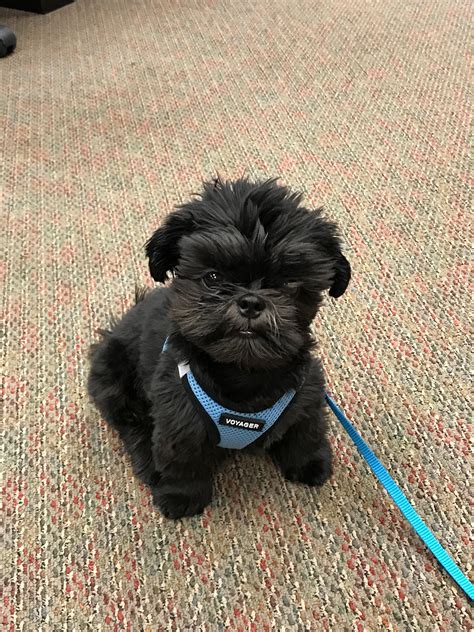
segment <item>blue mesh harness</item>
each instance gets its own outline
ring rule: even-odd
[[[220,438],[218,445],[223,448],[234,449],[243,449],[255,441],[271,428],[280,418],[293,399],[296,393],[294,389],[289,390],[270,407],[260,411],[250,413],[234,411],[220,404],[207,394],[199,384],[187,363],[180,363],[177,368],[184,387],[198,413],[206,419],[211,421]],[[166,339],[163,348],[163,352],[167,352],[168,342]]]

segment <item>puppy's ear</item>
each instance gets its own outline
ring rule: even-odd
[[[335,272],[331,286],[329,290],[329,295],[334,298],[340,297],[347,289],[351,276],[351,267],[349,262],[344,255],[340,252],[335,264]]]
[[[342,243],[337,224],[325,217],[322,208],[317,208],[312,215],[314,219],[313,229],[314,240],[317,245],[320,252],[324,253],[328,260],[330,267],[328,271],[327,281],[327,285],[325,289],[329,289],[329,295],[334,298],[339,298],[346,290],[349,284],[351,277],[351,267],[349,262],[342,253]]]
[[[167,273],[171,271],[177,266],[179,257],[179,242],[183,236],[191,233],[193,229],[193,220],[191,214],[183,209],[180,209],[170,214],[160,228],[156,230],[145,246],[147,256],[149,260],[149,267],[151,275],[155,281],[163,283],[167,277]]]

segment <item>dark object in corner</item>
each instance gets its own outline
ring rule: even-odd
[[[3,7],[26,11],[45,14],[62,7],[73,2],[75,0],[0,0],[0,6]]]
[[[10,29],[5,26],[0,25],[0,58],[4,57],[13,52],[16,46],[16,37],[14,33]]]

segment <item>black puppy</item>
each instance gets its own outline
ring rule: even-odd
[[[130,455],[135,473],[152,488],[154,501],[166,517],[177,518],[201,512],[211,501],[214,469],[229,447],[260,446],[269,452],[287,480],[321,486],[331,474],[331,450],[325,434],[324,381],[320,362],[311,355],[313,340],[309,329],[327,289],[333,298],[343,294],[350,280],[350,265],[342,254],[336,226],[322,216],[320,209],[311,212],[300,205],[301,196],[271,181],[253,183],[245,179],[233,182],[215,181],[205,184],[202,194],[171,213],[147,243],[146,250],[152,277],[162,284],[172,272],[172,282],[166,287],[138,295],[136,305],[93,347],[89,386],[90,395],[104,418],[118,431]]]

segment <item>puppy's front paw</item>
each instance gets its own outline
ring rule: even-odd
[[[325,457],[323,458],[316,458],[299,467],[288,468],[284,473],[286,479],[292,482],[297,482],[312,486],[322,486],[332,474],[332,465],[331,458]]]
[[[176,519],[201,514],[207,505],[211,502],[212,494],[212,482],[208,481],[184,483],[180,481],[179,483],[168,482],[160,483],[152,488],[153,502],[158,508],[164,517],[171,519]]]

